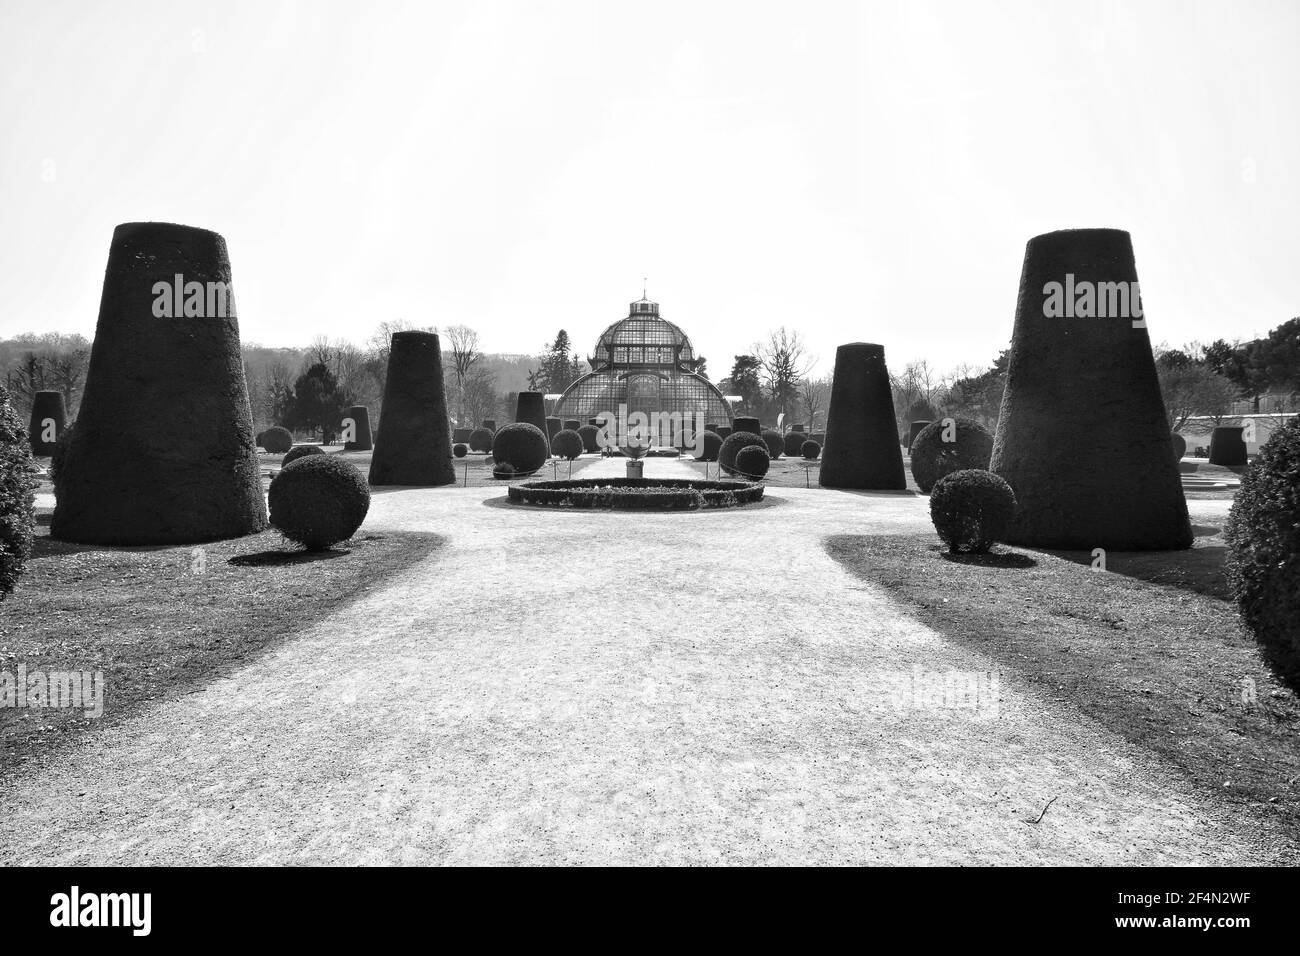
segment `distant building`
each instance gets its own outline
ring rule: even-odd
[[[561,396],[553,414],[562,419],[588,420],[607,413],[617,415],[624,404],[629,414],[640,412],[648,416],[680,414],[688,422],[699,412],[706,424],[731,425],[731,408],[717,387],[697,372],[699,363],[688,336],[677,326],[659,316],[659,304],[644,298],[630,304],[629,315],[607,327],[599,338],[593,353],[588,360],[593,370],[576,381]]]

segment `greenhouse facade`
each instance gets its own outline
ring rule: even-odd
[[[677,326],[659,316],[659,304],[644,298],[630,304],[629,315],[609,326],[601,335],[589,360],[592,371],[575,381],[562,395],[553,414],[562,419],[576,419],[584,422],[606,415],[619,416],[622,409],[634,420],[639,412],[651,422],[671,417],[674,421],[730,425],[732,421],[730,406],[716,386],[696,371],[700,363],[688,336]]]

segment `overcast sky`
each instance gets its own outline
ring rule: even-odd
[[[53,330],[93,333],[109,240],[117,222],[162,219],[215,229],[228,239],[243,341],[293,346],[322,333],[362,341],[382,319],[475,326],[487,351],[535,352],[563,326],[584,352],[649,281],[649,295],[691,335],[716,379],[761,332],[783,324],[801,330],[828,373],[840,342],[881,341],[893,366],[922,356],[941,368],[989,362],[1008,342],[1025,240],[1058,227],[1115,226],[1132,231],[1152,340],[1254,337],[1300,312],[1300,4],[1292,2],[976,3],[541,2],[72,2],[0,0],[0,334]]]

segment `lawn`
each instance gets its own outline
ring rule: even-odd
[[[330,552],[313,556],[295,550],[274,531],[200,546],[111,548],[63,543],[48,537],[48,515],[42,515],[33,555],[17,590],[4,602],[0,620],[0,672],[15,674],[21,662],[29,674],[39,671],[102,671],[106,689],[103,717],[89,718],[79,709],[0,708],[0,779],[28,761],[48,761],[84,732],[108,726],[156,702],[195,691],[391,579],[394,574],[437,552],[443,541],[437,535],[413,533],[361,534]]]
[[[1067,703],[1182,772],[1198,786],[1230,802],[1264,809],[1288,829],[1300,825],[1300,710],[1295,693],[1275,681],[1240,624],[1223,582],[1220,528],[1200,526],[1196,547],[1190,551],[1109,555],[1107,573],[1091,570],[1091,556],[1004,548],[984,560],[949,556],[932,536],[831,536],[824,543],[830,555],[863,581],[886,588],[921,621],[954,642],[977,651],[1019,675],[1042,696]]]

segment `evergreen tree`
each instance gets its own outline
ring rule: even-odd
[[[292,429],[300,429],[312,432],[319,428],[322,433],[322,441],[326,441],[339,427],[343,412],[351,404],[350,397],[339,387],[335,377],[325,364],[319,362],[310,366],[295,382],[293,401],[286,415],[286,425]]]

